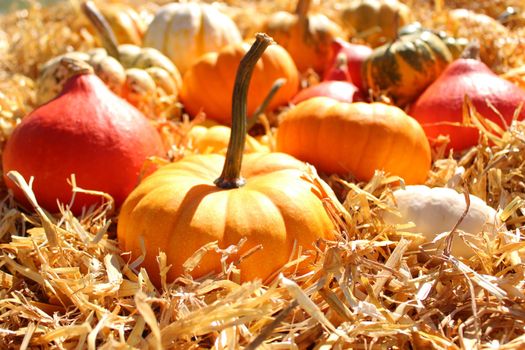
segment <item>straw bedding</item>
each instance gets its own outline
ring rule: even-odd
[[[256,281],[239,285],[236,265],[225,265],[222,273],[198,280],[185,276],[158,289],[153,286],[146,271],[140,269],[140,260],[133,260],[118,248],[115,238],[115,213],[108,204],[75,217],[65,208],[60,215],[51,216],[40,208],[28,185],[22,178],[14,177],[33,201],[34,207],[26,210],[17,206],[2,184],[0,208],[0,349],[160,349],[345,349],[521,349],[525,347],[525,244],[522,227],[525,220],[525,124],[515,122],[507,132],[489,126],[471,109],[468,117],[483,130],[483,137],[478,147],[457,158],[446,155],[438,143],[434,148],[434,166],[427,182],[431,186],[449,186],[481,197],[498,210],[506,225],[487,246],[469,259],[454,258],[446,249],[434,250],[409,245],[413,234],[403,233],[403,228],[384,225],[379,215],[380,210],[391,210],[388,200],[399,181],[379,172],[368,184],[332,177],[326,179],[338,192],[343,201],[325,203],[339,229],[339,238],[310,253],[316,256],[314,270],[305,275],[278,275],[268,284]],[[34,5],[28,10],[3,16],[0,21],[7,42],[0,61],[0,129],[3,142],[17,122],[34,107],[34,82],[39,66],[49,58],[67,50],[92,48],[97,42],[76,13],[76,1],[48,9]],[[503,48],[494,54],[513,50],[512,59],[496,61],[501,72],[523,65],[525,58],[524,28],[517,26],[505,41],[493,40]],[[189,122],[165,121],[165,136],[173,144],[172,157],[176,158],[192,147],[183,141]],[[411,4],[424,24],[441,17],[436,7],[468,6],[471,2],[434,4],[412,0]],[[257,2],[262,13],[286,7],[287,2]],[[502,1],[477,1],[478,10],[488,12],[502,6]],[[238,0],[230,3],[253,11],[256,2]],[[303,256],[299,251],[287,266],[290,271]],[[326,1],[327,12],[335,11],[338,1]],[[167,270],[165,253],[157,257],[162,270]],[[198,262],[201,251],[188,261],[188,267]],[[221,251],[226,259],[236,246]],[[220,250],[212,242],[202,250]],[[247,22],[241,22],[246,33],[251,30]],[[312,169],[311,182],[319,178]]]

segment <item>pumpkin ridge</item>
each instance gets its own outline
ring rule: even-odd
[[[391,154],[393,153],[395,145],[394,142],[393,133],[389,133],[388,137],[384,138],[388,141],[383,144],[382,143],[381,152],[377,151],[376,152],[383,157],[378,158],[377,162],[380,166],[379,170],[385,171],[389,175],[390,171],[388,169],[388,160],[392,159]],[[391,118],[390,123],[395,124],[398,130],[397,123],[397,118]],[[410,163],[408,157],[403,158],[408,163]],[[400,164],[400,160],[395,163]]]
[[[361,152],[358,153],[355,170],[356,169],[361,169],[362,167],[362,163],[361,165],[363,158],[369,153],[365,151],[367,151],[368,147],[367,146],[370,140],[370,136],[371,128],[369,127],[364,127],[365,131],[363,139],[364,140],[363,144],[363,148]],[[352,173],[352,175],[360,178],[363,176],[360,174]],[[364,119],[370,119],[370,115],[366,114]],[[360,114],[364,112],[359,111]],[[346,107],[349,108],[351,107]]]
[[[183,259],[179,256],[175,265],[180,266],[200,248],[211,241],[223,241],[226,224],[227,211],[221,210],[228,205],[229,197],[219,188],[212,184],[191,184],[177,208],[176,215],[170,230],[168,246],[170,251],[181,251]],[[210,260],[214,260],[213,253],[207,253],[201,261],[201,265],[208,264]],[[176,273],[176,275],[181,275],[182,271]],[[214,204],[221,201],[222,205]],[[202,220],[206,216],[209,220]],[[191,239],[188,239],[187,235],[191,235]],[[221,249],[225,246],[219,246]],[[183,248],[180,247],[182,242]]]
[[[394,162],[390,156],[393,151],[394,151],[394,147],[390,146],[388,156],[383,164],[385,168],[390,168],[392,165],[397,167],[401,172],[408,174],[414,174],[410,171],[413,166],[412,160],[410,157],[406,157],[400,160]],[[413,152],[416,148],[416,140],[412,135],[408,140],[409,144],[407,144],[405,148],[406,152]],[[407,175],[404,178],[405,182],[411,182]],[[409,128],[414,130],[412,123],[408,123],[410,124]],[[412,131],[415,132],[415,130]]]

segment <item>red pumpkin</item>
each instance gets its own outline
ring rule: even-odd
[[[118,207],[137,184],[147,156],[164,156],[164,151],[161,139],[156,130],[141,113],[127,102],[111,92],[97,76],[83,69],[67,81],[61,94],[56,98],[34,110],[16,127],[6,145],[3,155],[3,164],[4,174],[14,169],[27,178],[34,176],[33,190],[40,205],[50,211],[57,211],[57,201],[68,204],[72,197],[72,187],[67,181],[75,174],[77,186],[85,189],[102,191],[112,195]],[[82,207],[100,203],[101,197],[78,193],[71,209],[75,213],[81,212]],[[5,177],[8,187],[13,191],[16,198],[24,204],[28,204],[23,193],[12,181]]]
[[[474,126],[459,125],[463,122],[463,108],[465,96],[469,97],[476,110],[484,117],[499,125],[504,126],[503,119],[506,124],[510,124],[517,109],[521,104],[525,104],[525,92],[515,85],[492,72],[486,65],[478,60],[470,58],[460,58],[448,66],[438,79],[427,88],[409,110],[409,114],[419,121],[422,125],[428,138],[433,139],[440,135],[448,135],[450,139],[448,148],[458,152],[478,144],[479,130]],[[518,119],[525,119],[525,107],[519,112]],[[491,105],[498,111],[499,115],[494,111]]]
[[[331,68],[329,74],[325,75],[324,81],[320,83],[301,90],[291,101],[293,104],[297,104],[305,100],[315,97],[323,96],[332,98],[342,102],[350,103],[364,100],[360,91],[352,82],[349,72],[345,54],[340,54],[337,58],[337,65]]]
[[[296,104],[309,99],[322,96],[331,98],[343,102],[351,103],[365,100],[358,88],[354,84],[343,81],[326,81],[302,90],[292,99],[291,103]]]
[[[338,70],[338,58],[342,54],[346,57],[347,67],[351,80],[358,89],[363,90],[363,84],[361,75],[362,69],[362,65],[368,56],[373,52],[372,48],[365,45],[355,44],[347,42],[337,37],[332,43],[330,59],[328,61],[329,63],[325,70],[323,80],[330,80],[334,73],[334,70]]]

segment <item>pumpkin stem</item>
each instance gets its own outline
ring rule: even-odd
[[[296,7],[295,12],[295,14],[300,18],[298,19],[303,20],[307,18],[307,15],[311,4],[311,0],[299,0]]]
[[[397,41],[399,39],[401,32],[400,34],[401,24],[401,19],[400,12],[398,9],[394,14],[394,29],[395,37],[393,41]]]
[[[275,95],[282,86],[286,81],[286,78],[278,78],[273,84],[271,88],[262,103],[258,107],[254,113],[248,118],[247,123],[247,128],[248,132],[258,121],[260,115],[264,112]]]
[[[83,60],[69,57],[62,57],[59,62],[59,65],[65,69],[67,77],[66,81],[67,80],[72,77],[76,75],[89,74],[94,74],[94,70],[93,67]]]
[[[237,70],[232,99],[232,122],[231,133],[222,173],[218,179],[213,182],[219,187],[225,189],[238,188],[244,185],[245,181],[240,174],[247,130],[247,122],[246,118],[247,110],[247,95],[250,81],[255,65],[266,49],[273,41],[268,35],[259,32],[254,43],[241,61]]]
[[[102,42],[103,47],[107,51],[109,55],[113,57],[119,61],[119,57],[118,44],[116,37],[114,33],[106,19],[99,10],[95,4],[91,1],[87,1],[81,4],[81,8],[83,12],[94,26]]]
[[[460,58],[467,59],[473,59],[480,60],[480,43],[476,40],[474,40],[468,44],[463,51],[460,56]]]

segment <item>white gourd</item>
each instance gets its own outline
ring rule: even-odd
[[[185,71],[202,55],[208,52],[217,51],[224,46],[242,42],[242,37],[235,23],[227,16],[211,5],[191,2],[187,3],[170,3],[160,8],[155,15],[145,34],[143,46],[157,48],[173,61],[181,73]]]
[[[407,229],[403,228],[401,231],[416,233],[420,233],[424,236],[427,243],[433,242],[435,247],[444,248],[446,235],[437,236],[445,232],[450,232],[460,219],[466,208],[466,202],[465,195],[450,188],[432,188],[422,185],[414,185],[399,189],[393,192],[399,216],[392,212],[385,211],[382,216],[386,224],[401,224],[412,223],[416,226]],[[479,247],[484,246],[483,232],[492,238],[502,224],[498,217],[497,212],[478,197],[470,194],[470,204],[468,213],[457,228],[465,233],[465,239]],[[456,232],[452,244],[452,254],[456,256],[467,257],[473,256],[474,252]]]

